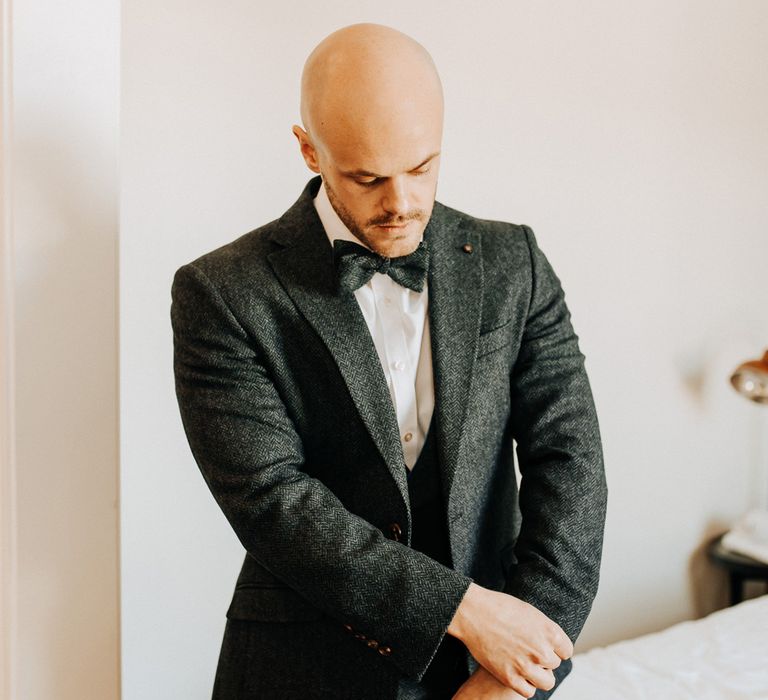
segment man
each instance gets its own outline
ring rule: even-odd
[[[442,136],[442,88],[429,54],[411,38],[381,25],[350,26],[327,37],[308,58],[302,80],[302,126],[293,129],[308,167],[317,174],[291,209],[278,219],[178,269],[174,280],[172,312],[177,396],[191,449],[210,488],[247,552],[230,607],[214,690],[215,698],[457,698],[544,698],[569,671],[573,647],[596,594],[606,498],[598,425],[583,362],[558,280],[527,227],[475,219],[435,202]],[[522,477],[519,493],[514,473],[513,439]]]

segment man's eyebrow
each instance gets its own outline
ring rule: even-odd
[[[440,151],[438,151],[430,155],[423,161],[414,168],[412,168],[412,170],[416,170],[422,167],[438,156],[440,155]]]
[[[387,177],[362,169],[351,171],[342,171],[343,176],[356,177],[363,177],[382,178]],[[428,156],[425,160],[424,160],[409,171],[417,170],[425,165],[441,154],[440,150]]]

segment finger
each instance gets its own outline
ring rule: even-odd
[[[551,670],[537,666],[532,665],[526,672],[525,675],[527,681],[536,688],[539,688],[543,690],[551,690],[555,685],[555,680],[554,675]]]
[[[508,687],[521,695],[525,698],[532,698],[536,692],[536,687],[525,679],[519,676],[516,676]]]
[[[569,659],[573,654],[574,649],[573,644],[566,634],[561,630],[554,640],[554,652],[563,660]]]
[[[561,657],[551,648],[547,651],[542,648],[537,652],[532,652],[530,655],[530,661],[536,665],[548,669],[556,669],[562,662]]]
[[[490,675],[505,687],[514,691],[525,698],[531,698],[536,692],[536,687],[530,683],[525,677],[518,672],[506,673],[502,675],[492,672]]]
[[[533,661],[538,665],[547,669],[556,669],[562,664],[562,660],[554,650],[549,651],[551,652],[543,653],[536,657],[533,657]]]

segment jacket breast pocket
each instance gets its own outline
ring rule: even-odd
[[[491,329],[485,331],[481,330],[478,340],[477,358],[483,357],[510,344],[513,340],[512,333],[512,319],[510,319]]]
[[[233,619],[272,622],[293,622],[317,620],[324,616],[323,612],[309,603],[306,599],[289,587],[282,585],[254,583],[244,583],[237,585],[230,605],[226,615],[228,619]]]

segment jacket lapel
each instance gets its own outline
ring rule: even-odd
[[[351,294],[337,295],[332,250],[313,203],[321,179],[315,177],[307,186],[296,204],[282,217],[272,238],[284,247],[270,254],[269,259],[278,278],[302,314],[325,344],[335,361],[360,416],[393,477],[407,507],[408,501],[407,481],[396,416],[382,368],[371,335],[355,297]]]
[[[481,319],[483,278],[479,237],[475,231],[463,229],[459,224],[459,218],[451,210],[436,202],[425,235],[429,242],[430,255],[429,284],[429,314],[434,378],[437,439],[440,461],[443,472],[443,491],[449,522],[453,519],[453,504],[449,498],[460,457],[460,452]]]
[[[382,368],[366,322],[354,296],[336,294],[332,249],[312,202],[321,180],[313,177],[297,201],[279,221],[271,239],[283,246],[268,256],[278,278],[300,311],[325,344],[335,361],[363,422],[393,477],[408,508],[409,501],[406,472],[396,416]],[[479,250],[480,242],[474,232],[465,232],[458,227],[446,208],[437,202],[424,235],[430,249],[429,292],[429,315],[434,376],[437,441],[442,469],[445,502],[450,505],[449,496],[459,457],[460,442],[471,378],[480,320],[482,277]],[[472,253],[466,253],[463,247],[468,243],[474,248]]]

